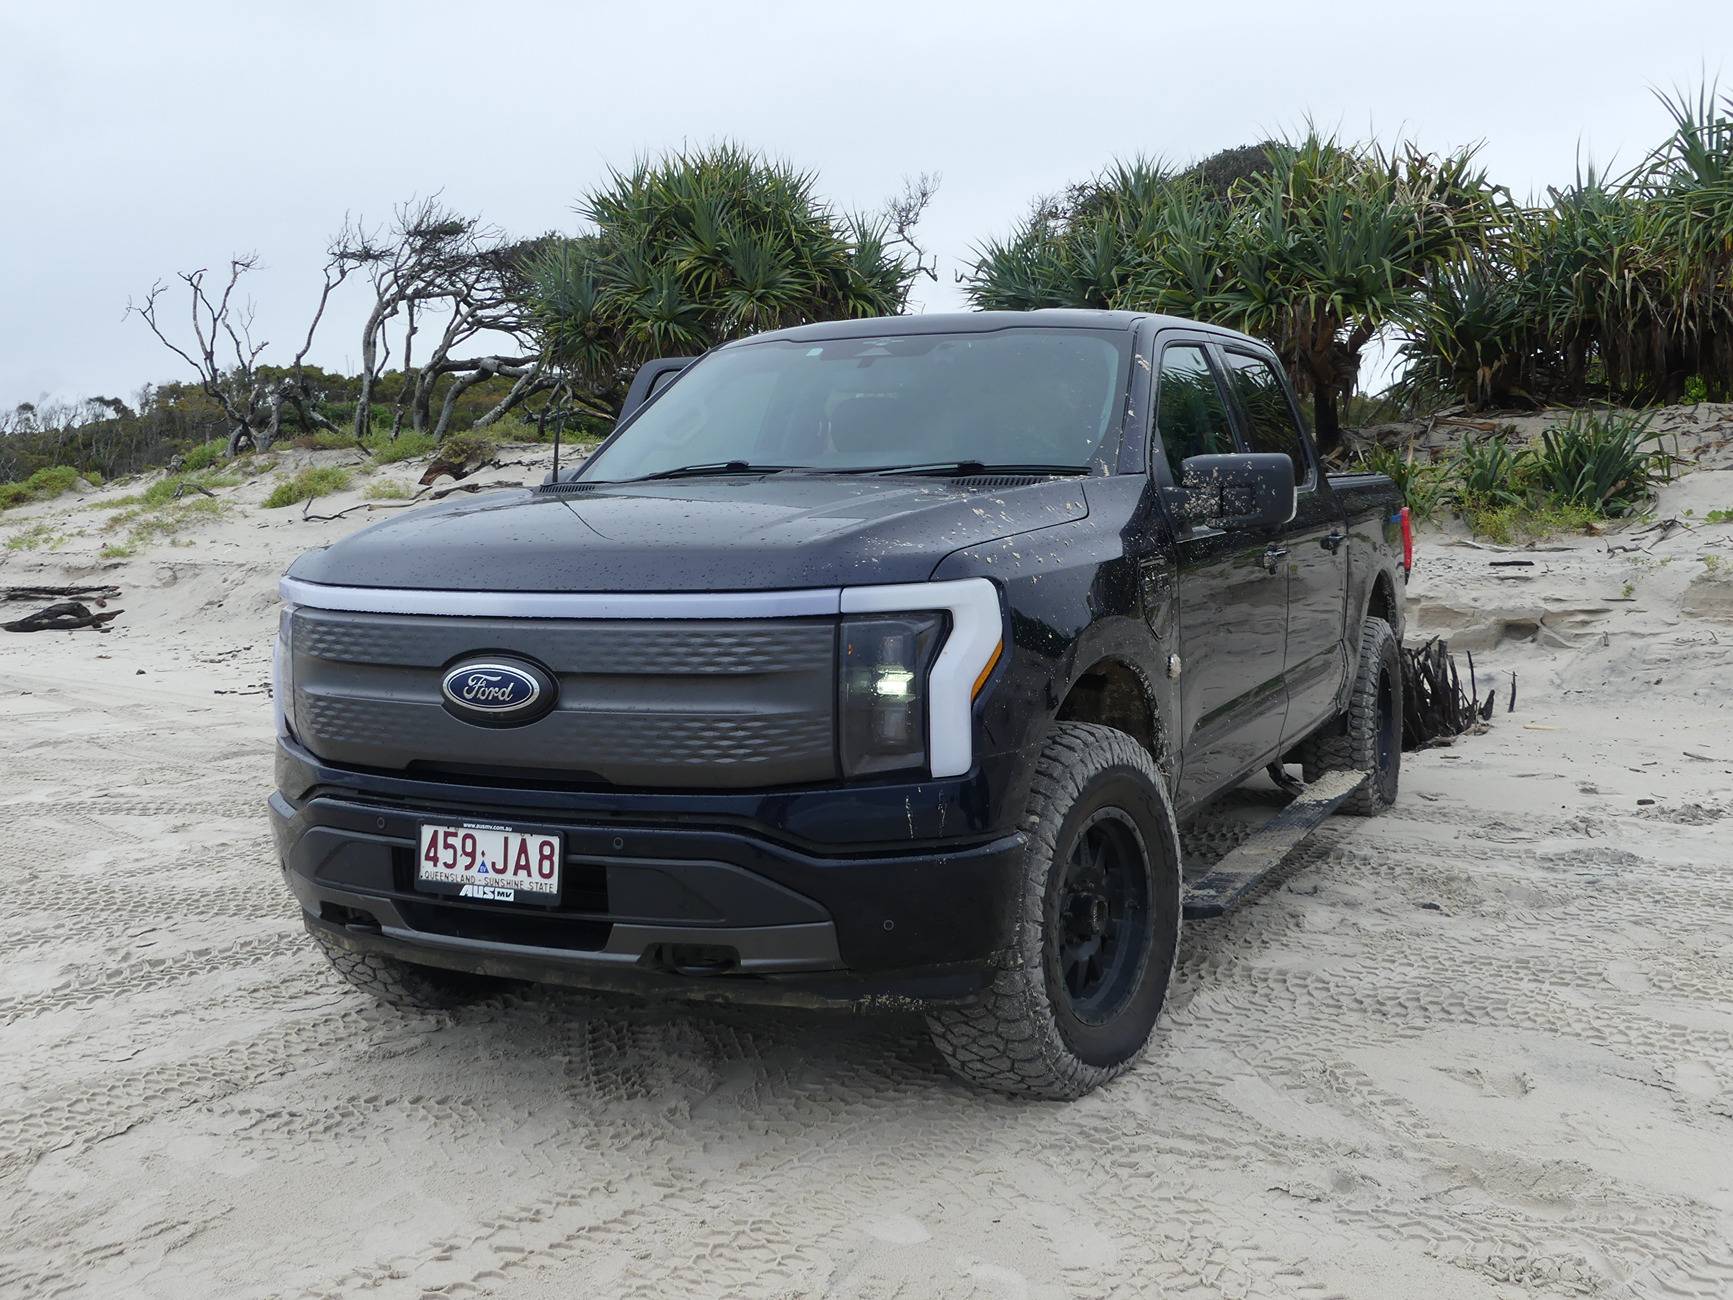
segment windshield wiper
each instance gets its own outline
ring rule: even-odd
[[[863,474],[950,477],[972,477],[982,475],[1086,475],[1090,473],[1090,466],[1022,463],[986,463],[975,459],[904,466],[869,467],[849,471]]]
[[[755,465],[743,460],[731,460],[719,462],[703,463],[676,467],[621,481],[636,482],[711,475],[763,473],[773,473],[799,467],[772,465]]]

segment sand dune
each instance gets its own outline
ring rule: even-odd
[[[0,542],[42,525],[60,548],[0,550],[0,583],[115,581],[124,611],[109,634],[0,635],[0,857],[14,874],[0,926],[0,1296],[378,1296],[1297,1297],[1729,1296],[1733,1277],[1733,524],[1581,539],[1511,556],[1428,531],[1410,597],[1414,633],[1446,632],[1518,703],[1483,735],[1406,759],[1402,800],[1387,817],[1327,823],[1269,890],[1233,917],[1189,926],[1170,1010],[1143,1065],[1073,1106],[1021,1103],[974,1093],[948,1078],[917,1022],[622,1005],[551,991],[520,992],[448,1017],[394,1015],[343,987],[303,938],[273,858],[261,805],[271,778],[267,679],[277,575],[297,551],[358,526],[259,509],[263,480],[218,491],[227,508],[118,562],[101,560],[105,491],[0,515]],[[1689,430],[1703,467],[1664,491],[1658,514],[1691,522],[1733,503],[1732,427],[1703,419]],[[1237,819],[1225,815],[1190,837],[1201,861],[1234,841]],[[353,489],[313,510],[361,502]]]

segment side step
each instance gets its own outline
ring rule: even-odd
[[[1182,912],[1186,918],[1205,918],[1223,915],[1274,870],[1321,823],[1369,779],[1369,773],[1335,769],[1307,785],[1301,793],[1264,826],[1222,858],[1206,875],[1186,885]]]

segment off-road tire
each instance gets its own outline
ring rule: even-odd
[[[1367,617],[1362,626],[1358,665],[1346,712],[1300,746],[1304,780],[1312,783],[1328,771],[1346,769],[1370,773],[1372,778],[1341,806],[1341,811],[1362,816],[1377,815],[1393,804],[1397,796],[1400,772],[1403,705],[1400,648],[1392,629],[1382,618]],[[1380,727],[1388,724],[1380,706],[1394,709],[1393,743],[1381,744]]]
[[[381,954],[355,951],[316,931],[312,936],[337,973],[350,985],[389,1006],[406,1010],[447,1010],[473,1002],[500,991],[504,982],[481,975],[417,965]]]
[[[1025,839],[1020,887],[1011,907],[1012,936],[991,985],[973,1001],[931,1011],[926,1018],[932,1038],[952,1071],[967,1081],[1001,1092],[1057,1100],[1078,1098],[1127,1070],[1143,1051],[1164,1002],[1177,959],[1182,885],[1177,823],[1164,780],[1148,752],[1127,734],[1098,724],[1056,723],[1038,760],[1024,821]],[[1134,928],[1142,939],[1140,965],[1127,964],[1124,1003],[1102,1022],[1087,1025],[1075,1013],[1056,973],[1065,922],[1054,920],[1070,857],[1082,834],[1104,814],[1134,828],[1141,843],[1148,884],[1146,918]]]

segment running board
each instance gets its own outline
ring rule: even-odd
[[[1370,778],[1368,773],[1337,769],[1308,784],[1300,794],[1264,826],[1222,858],[1206,875],[1186,885],[1182,912],[1188,919],[1222,916],[1271,873],[1319,825]]]

